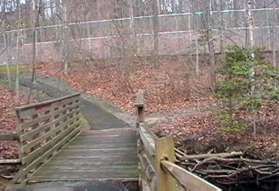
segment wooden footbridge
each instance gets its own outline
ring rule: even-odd
[[[138,181],[140,190],[149,191],[173,191],[178,190],[203,191],[218,191],[220,189],[200,178],[183,169],[175,164],[175,154],[174,143],[171,138],[159,138],[155,135],[144,125],[143,120],[144,105],[143,102],[143,94],[140,92],[136,103],[138,116],[137,127],[126,127],[114,129],[96,130],[82,128],[82,116],[80,112],[80,95],[77,94],[27,106],[20,107],[16,109],[18,121],[17,134],[18,140],[20,144],[20,158],[21,168],[14,180],[14,184],[26,184],[31,185],[35,183],[76,181]]]

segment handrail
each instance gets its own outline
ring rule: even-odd
[[[172,177],[176,179],[180,186],[181,185],[185,190],[198,191],[221,191],[221,189],[208,182],[196,175],[192,173],[173,163],[166,160],[162,160],[164,161],[161,161],[162,166]]]
[[[20,107],[16,108],[17,118],[17,134],[19,139],[20,151],[20,161],[22,166],[21,169],[14,178],[14,182],[18,183],[27,181],[29,176],[35,173],[41,166],[47,162],[60,151],[62,147],[79,135],[81,123],[80,118],[80,94],[71,95],[43,102]]]
[[[23,106],[18,107],[14,108],[17,110],[15,111],[21,111],[29,109],[34,107],[38,107],[51,104],[52,103],[53,103],[65,100],[71,98],[76,97],[81,95],[78,93],[75,94],[62,97],[49,100],[38,103],[31,104]]]
[[[154,156],[155,152],[155,141],[153,136],[147,131],[145,127],[141,124],[139,128],[140,128],[139,131],[140,138],[143,143],[145,147],[152,156]]]

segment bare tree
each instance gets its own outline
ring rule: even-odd
[[[32,82],[33,84],[36,80],[36,65],[37,47],[37,27],[39,26],[39,22],[40,6],[39,7],[40,3],[41,0],[32,0],[32,18],[33,22],[32,37]]]
[[[62,41],[63,58],[64,68],[64,74],[68,75],[69,60],[68,56],[69,52],[68,53],[69,37],[69,29],[67,15],[67,7],[64,0],[63,1],[62,5],[63,9],[63,21],[62,38],[63,38]]]
[[[277,58],[277,50],[276,43],[275,43],[277,39],[276,38],[276,34],[278,34],[278,30],[276,33],[276,29],[275,26],[279,21],[279,14],[276,10],[276,5],[278,5],[278,2],[276,1],[274,2],[273,3],[273,16],[271,20],[272,20],[271,27],[271,40],[272,56],[272,62],[274,67],[278,67]]]
[[[204,40],[207,46],[208,54],[208,62],[210,67],[209,70],[210,77],[209,81],[210,81],[211,90],[213,90],[215,89],[216,81],[216,73],[215,75],[216,68],[216,64],[215,51],[214,42],[215,40],[213,35],[211,23],[212,15],[212,0],[208,1],[210,2],[201,5],[199,5],[203,7],[202,22],[204,30],[203,36],[203,40]]]
[[[220,20],[219,25],[220,45],[221,61],[223,62],[225,58],[224,52],[225,54],[224,47],[224,34],[225,28],[224,15],[222,11],[223,11],[223,4],[222,0],[218,0],[218,5]]]
[[[37,45],[37,28],[39,27],[39,23],[40,7],[40,1],[42,0],[32,0],[32,19],[33,23],[32,30],[32,73],[31,80],[32,84],[29,90],[29,94],[28,97],[27,102],[30,103],[33,89],[33,86],[36,81],[36,67]]]
[[[157,67],[159,63],[159,20],[160,8],[160,4],[159,0],[152,0],[152,16],[153,34],[153,55],[151,56],[155,57],[153,59],[154,66]]]
[[[17,100],[19,97],[19,71],[20,57],[21,43],[21,29],[20,31],[21,23],[21,11],[20,0],[16,0],[17,7],[18,11],[18,18],[17,31],[16,48],[17,51],[16,56],[16,73],[15,88]]]
[[[247,0],[247,19],[249,34],[249,44],[251,49],[254,49],[255,47],[254,29],[254,19],[252,13],[252,9],[255,8],[256,5],[254,0]],[[255,71],[254,66],[252,66],[251,77],[250,75],[251,81],[251,85],[252,83],[251,90],[251,95],[254,95],[255,93],[255,83],[254,85],[255,79]],[[253,136],[256,137],[257,133],[256,120],[257,116],[257,112],[254,112],[253,123]],[[251,57],[254,59],[255,59],[255,53],[252,51]]]

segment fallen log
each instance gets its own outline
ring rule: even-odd
[[[188,155],[184,154],[180,159],[181,160],[189,160],[200,159],[211,158],[215,158],[220,157],[218,158],[223,158],[236,157],[241,156],[244,154],[241,152],[233,152],[229,153],[225,153],[211,154],[206,154],[192,155]],[[178,154],[181,155],[181,154],[182,153]]]
[[[9,133],[5,134],[0,134],[0,141],[18,141],[19,139],[19,138],[18,134],[14,133]]]

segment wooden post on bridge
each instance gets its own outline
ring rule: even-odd
[[[156,191],[177,191],[176,180],[171,176],[162,168],[161,163],[163,161],[168,161],[174,163],[176,159],[175,154],[175,149],[174,140],[170,137],[163,137],[155,141],[155,155],[156,173],[158,177],[156,189]]]
[[[145,107],[144,102],[144,92],[143,90],[139,90],[139,91],[136,98],[135,106],[137,110],[137,120],[136,125],[138,129],[140,125],[141,122],[142,124],[144,121],[144,111]]]
[[[177,191],[177,183],[175,179],[171,176],[162,168],[161,163],[163,161],[168,161],[174,163],[176,159],[175,154],[175,148],[174,141],[171,137],[167,137],[159,138],[154,134],[146,129],[141,126],[144,121],[144,111],[145,107],[144,102],[144,90],[139,90],[136,100],[135,105],[137,112],[137,120],[136,124],[138,129],[142,132],[142,134],[140,134],[142,142],[139,139],[138,146],[138,153],[141,159],[141,162],[145,161],[144,166],[139,163],[139,171],[143,172],[143,174],[140,174],[139,181],[143,191]],[[143,129],[147,130],[143,133]],[[144,185],[141,183],[145,181]],[[146,187],[146,185],[150,185]]]

